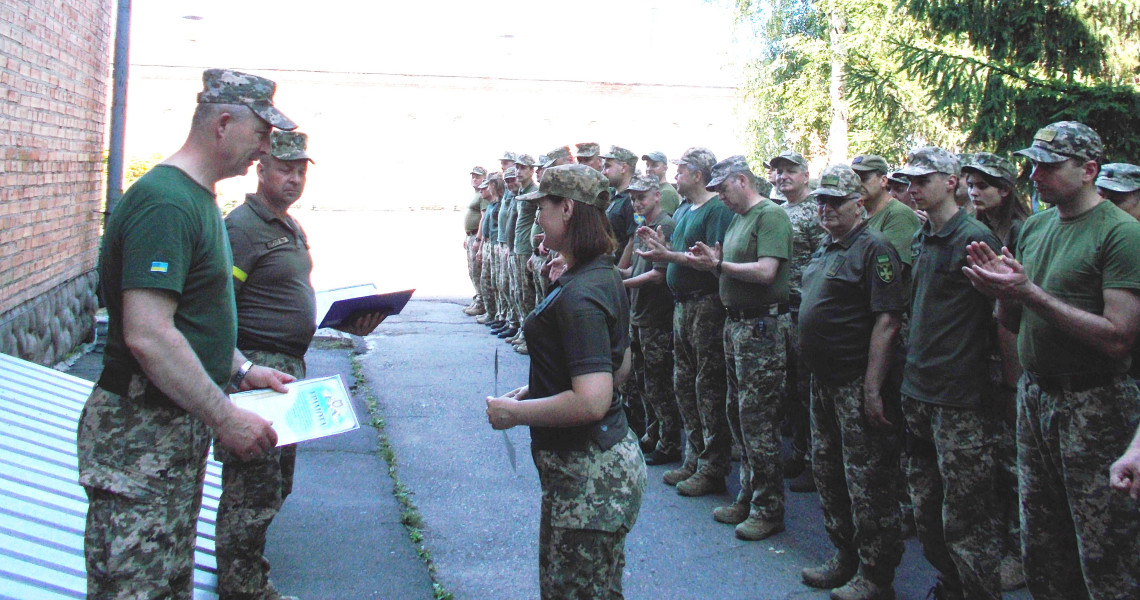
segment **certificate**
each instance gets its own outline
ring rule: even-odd
[[[288,393],[280,393],[269,389],[248,391],[231,395],[231,399],[238,407],[249,410],[270,421],[278,437],[277,445],[281,446],[342,433],[360,428],[359,422],[353,408],[351,399],[339,375],[298,381],[287,384]]]

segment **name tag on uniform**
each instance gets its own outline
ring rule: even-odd
[[[266,248],[270,250],[285,244],[289,242],[289,237],[282,237],[277,239],[270,241],[266,243]]]
[[[827,277],[833,277],[837,275],[840,269],[845,262],[845,255],[836,255],[831,261],[826,272]]]

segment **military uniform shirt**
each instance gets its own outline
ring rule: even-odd
[[[660,196],[660,200],[659,204],[661,208],[667,215],[672,216],[681,203],[681,197],[673,185],[667,182],[661,182],[659,186]]]
[[[481,210],[484,202],[480,194],[475,194],[474,198],[469,202],[464,219],[464,230],[467,235],[473,235],[477,232],[481,217]]]
[[[511,216],[515,214],[514,205],[515,194],[508,190],[505,194],[500,204],[497,215],[496,239],[498,243],[507,244],[513,243],[514,237],[514,230],[511,225]]]
[[[1030,280],[1061,301],[1082,310],[1099,315],[1104,311],[1103,289],[1140,290],[1140,223],[1110,202],[1104,201],[1075,218],[1061,219],[1055,207],[1032,215],[1022,227],[1017,254]],[[1039,375],[1088,374],[1123,374],[1129,371],[1130,358],[1112,359],[1079,342],[1048,323],[1035,312],[1023,308],[1018,339],[1018,353],[1023,368]]]
[[[484,214],[483,225],[482,229],[483,233],[483,239],[488,242],[493,244],[497,242],[498,236],[498,215],[501,204],[501,200],[499,200],[489,203]]]
[[[173,324],[185,337],[213,381],[221,386],[229,382],[237,333],[236,312],[233,293],[231,249],[215,196],[175,166],[157,165],[128,189],[110,217],[103,237],[99,267],[101,284],[110,319],[104,362],[105,367],[131,373],[143,373],[123,339],[123,291],[130,289],[154,289],[170,291],[178,298]]]
[[[295,357],[304,357],[315,331],[315,294],[311,284],[312,262],[306,235],[298,223],[290,217],[281,218],[272,211],[263,198],[255,194],[247,194],[245,203],[234,209],[225,219],[234,259],[233,275],[238,314],[238,348],[288,354]]]
[[[699,240],[711,247],[718,242],[723,242],[725,232],[734,215],[717,196],[713,196],[698,208],[690,202],[683,203],[674,214],[675,227],[671,241],[671,246],[674,251],[685,252]],[[699,270],[669,262],[667,269],[667,282],[671,291],[676,294],[685,294],[698,292],[717,293],[719,286],[718,277],[713,273]]]
[[[614,373],[621,367],[628,340],[630,308],[622,280],[609,255],[603,255],[588,263],[576,265],[561,276],[546,297],[526,319],[523,326],[530,357],[529,392],[531,398],[544,398],[572,389],[571,377],[600,372]],[[583,449],[594,438],[605,450],[625,437],[626,426],[619,395],[614,394],[609,410],[601,425],[606,430],[598,431],[595,423],[572,427],[531,427],[532,446],[540,450]],[[591,437],[596,434],[602,435],[602,440]]]
[[[672,327],[673,307],[673,299],[666,283],[662,281],[630,289],[631,323],[639,327],[653,327],[668,329]],[[668,262],[655,263],[634,253],[632,257],[632,278],[655,269],[664,274],[667,269]],[[667,239],[671,236],[675,226],[673,219],[662,210],[656,219],[646,226],[658,231]],[[640,238],[634,237],[635,250],[646,250]]]
[[[810,196],[795,204],[787,203],[780,205],[783,210],[787,211],[793,230],[793,253],[790,261],[789,290],[789,301],[794,306],[798,306],[801,293],[802,272],[813,256],[826,232],[819,223],[818,202],[815,197]]]
[[[538,202],[518,201],[515,204],[517,213],[514,230],[513,252],[517,255],[531,254],[533,250],[532,235]],[[518,197],[538,190],[538,186],[532,181],[529,185],[519,190]]]
[[[635,219],[631,196],[629,191],[615,192],[614,188],[610,188],[612,199],[606,210],[606,215],[611,225],[618,247],[615,253],[615,261],[620,258],[630,238],[636,230],[637,226]]]
[[[913,305],[910,318],[908,350],[901,393],[920,401],[947,406],[977,407],[988,384],[988,358],[995,345],[995,328],[992,318],[993,302],[974,288],[962,271],[966,264],[966,245],[979,240],[997,249],[998,240],[986,226],[961,209],[937,232],[933,232],[931,223],[927,222],[915,237],[914,267],[912,271]]]
[[[774,281],[770,284],[749,283],[722,273],[719,277],[719,292],[722,303],[731,309],[757,308],[788,301],[789,289],[789,259],[792,253],[792,228],[787,213],[769,200],[763,199],[744,214],[734,216],[726,232],[722,246],[724,263],[753,263],[762,257],[773,257],[781,260]]]
[[[870,338],[877,315],[884,312],[904,312],[908,296],[897,252],[882,234],[871,229],[864,222],[838,242],[827,237],[803,273],[803,295],[799,316],[801,355],[813,374],[828,385],[843,385],[865,374],[868,361]]]
[[[921,226],[922,222],[913,210],[893,198],[889,198],[883,208],[873,216],[866,220],[869,227],[882,233],[896,250],[901,261],[908,266],[912,264],[912,242],[915,234]]]

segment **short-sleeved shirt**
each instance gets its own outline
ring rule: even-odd
[[[1140,223],[1110,202],[1104,201],[1077,217],[1061,219],[1055,207],[1039,213],[1026,220],[1021,232],[1017,254],[1030,280],[1054,297],[1078,309],[1101,316],[1104,310],[1103,289],[1140,289]],[[1040,375],[1123,374],[1129,371],[1130,358],[1114,359],[1100,353],[1064,333],[1035,312],[1025,307],[1022,312],[1018,341],[1019,358],[1024,369]]]
[[[789,293],[789,262],[793,248],[793,231],[787,213],[769,200],[763,199],[745,213],[734,216],[726,232],[722,246],[724,263],[753,263],[763,257],[773,257],[781,260],[776,276],[771,284],[763,284],[746,282],[723,273],[719,277],[719,292],[722,303],[727,307],[735,309],[764,307],[768,305],[787,302]]]
[[[544,398],[572,389],[571,377],[601,372],[614,373],[620,368],[625,350],[630,346],[628,336],[630,308],[622,280],[609,255],[603,255],[587,263],[576,265],[562,275],[545,298],[526,319],[523,326],[530,356],[529,393],[531,398]],[[614,444],[626,435],[626,427],[618,395],[614,394],[610,407],[602,422],[571,427],[531,427],[532,445],[539,449],[580,449],[592,439],[605,448]]]
[[[502,203],[500,199],[489,203],[484,214],[482,232],[483,230],[483,239],[493,244],[497,242],[498,238],[498,216],[500,207]]]
[[[795,204],[786,202],[779,206],[787,212],[793,231],[793,253],[790,262],[790,304],[798,305],[801,294],[801,284],[803,270],[810,261],[826,233],[820,224],[818,210],[819,204],[815,197],[810,196]]]
[[[681,203],[681,197],[673,185],[667,182],[661,182],[659,186],[660,196],[660,207],[667,215],[672,216]]]
[[[630,289],[631,323],[639,327],[671,328],[673,312],[673,298],[666,283],[663,279],[661,282],[648,284]],[[655,269],[664,275],[668,266],[667,262],[653,262],[634,253],[632,257],[631,276],[636,277]],[[660,232],[665,239],[670,238],[675,227],[674,220],[662,210],[656,219],[647,226]],[[640,238],[634,237],[635,250],[646,250],[645,246]]]
[[[300,225],[289,216],[281,217],[274,213],[263,198],[255,194],[247,194],[246,201],[228,214],[224,220],[233,253],[233,276],[238,318],[238,348],[242,350],[259,350],[304,357],[315,331],[315,293],[311,284],[312,262],[306,235]]]
[[[615,192],[614,188],[610,188],[612,199],[606,210],[606,215],[611,225],[618,247],[615,253],[615,262],[620,258],[630,238],[637,229],[631,195],[628,191]]]
[[[531,254],[533,250],[532,231],[535,221],[537,202],[516,201],[515,208],[517,213],[514,230],[513,253],[517,255]],[[517,195],[520,196],[538,190],[538,186],[532,181],[528,186],[520,188]]]
[[[213,192],[203,187],[177,167],[160,165],[152,169],[128,189],[110,217],[103,237],[99,268],[102,288],[109,315],[108,337],[104,357],[105,368],[131,373],[142,373],[139,364],[125,344],[123,336],[123,291],[133,289],[165,290],[177,296],[174,326],[187,340],[211,379],[219,385],[225,385],[230,377],[237,333],[236,311],[232,281],[232,256],[222,217]]]
[[[961,209],[936,233],[928,221],[915,237],[914,267],[911,273],[913,297],[909,326],[909,340],[902,389],[904,395],[923,402],[955,407],[976,407],[981,403],[988,381],[988,359],[994,347],[996,329],[992,318],[993,302],[974,288],[961,269],[966,266],[966,246],[973,242],[984,242],[994,249],[999,241],[986,226]]]
[[[496,231],[498,243],[507,244],[513,243],[514,237],[514,230],[511,224],[511,217],[515,214],[514,205],[515,194],[507,190],[501,202],[496,216],[497,222]]]
[[[723,242],[725,233],[734,215],[716,195],[698,207],[689,202],[683,203],[674,214],[675,227],[671,241],[673,251],[684,252],[698,241],[704,242],[711,247],[718,242]],[[675,294],[703,293],[717,293],[719,289],[719,280],[715,274],[672,263],[667,267],[667,282],[671,291]]]
[[[881,232],[895,248],[902,262],[908,266],[912,264],[912,244],[914,236],[921,226],[922,222],[912,209],[893,198],[889,198],[883,208],[865,222],[870,228]]]
[[[878,315],[885,312],[902,312],[907,308],[908,293],[897,252],[882,234],[869,228],[864,222],[839,241],[826,238],[804,272],[799,320],[801,355],[815,377],[830,385],[841,385],[854,380],[866,372],[871,334]]]
[[[481,218],[481,212],[484,202],[480,194],[476,194],[468,204],[464,219],[464,230],[467,235],[473,235],[477,232]]]

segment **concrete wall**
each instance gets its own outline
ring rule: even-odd
[[[110,76],[111,0],[0,0],[0,351],[46,365],[60,359],[91,332],[95,307],[93,271],[97,258],[103,184],[103,148]]]

